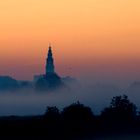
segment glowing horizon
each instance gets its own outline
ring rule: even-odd
[[[0,75],[9,75],[19,79],[31,79],[36,74],[44,73],[45,69],[45,60],[49,42],[52,44],[56,68],[57,72],[61,75],[72,75],[78,77],[88,74],[101,78],[135,79],[140,79],[140,8],[139,10],[140,0],[121,0],[115,1],[109,0],[103,1],[105,0],[73,0],[69,1],[61,0],[47,0],[49,1],[41,0],[26,0],[22,1],[14,0],[6,0],[1,2],[0,3],[0,17],[1,21],[0,26]]]

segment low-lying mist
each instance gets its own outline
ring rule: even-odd
[[[94,84],[94,85],[87,86],[89,85],[83,86],[84,85],[77,86],[69,89],[63,89],[55,91],[47,92],[37,92],[33,90],[29,89],[12,92],[0,92],[0,116],[19,115],[39,115],[44,114],[47,106],[56,106],[61,110],[65,107],[69,105],[78,101],[79,101],[87,106],[91,107],[94,114],[99,114],[104,108],[108,106],[113,96],[125,94],[129,96],[129,99],[133,102],[138,106],[139,106],[139,97],[138,93],[136,94],[132,94],[126,90],[122,90],[119,88],[113,85],[109,84]]]

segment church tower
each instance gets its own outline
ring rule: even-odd
[[[54,61],[52,51],[51,46],[49,46],[48,55],[47,59],[46,60],[46,75],[49,73],[55,73]]]
[[[58,75],[57,74],[55,71],[55,69],[53,55],[51,47],[51,45],[49,45],[48,54],[46,60],[46,65],[45,69],[46,71],[44,75],[41,75],[43,76],[39,78],[36,83],[35,86],[37,90],[45,91],[52,90],[62,87],[64,87],[64,85],[62,81],[61,82],[61,77]]]

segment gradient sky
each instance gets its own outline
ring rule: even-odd
[[[51,42],[53,47],[57,71],[62,75],[67,75],[69,74],[78,77],[83,76],[98,79],[105,79],[128,80],[140,79],[140,0],[72,0],[68,1],[64,0],[4,0],[0,2],[0,75],[10,75],[18,79],[32,79],[33,75],[45,72],[44,71],[45,59],[47,52],[49,42]]]

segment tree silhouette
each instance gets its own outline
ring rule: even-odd
[[[136,107],[134,103],[133,105],[133,103],[129,101],[128,97],[125,95],[121,96],[112,97],[114,98],[112,99],[109,107],[104,109],[102,112],[101,116],[102,114],[102,118],[103,117],[109,120],[115,122],[113,123],[118,123],[118,122],[122,124],[124,123],[128,123],[128,122],[133,120],[136,115]]]
[[[58,122],[60,118],[60,113],[58,108],[56,107],[47,107],[46,113],[45,114],[45,118],[47,122],[47,123],[52,124],[58,123]]]
[[[62,115],[65,120],[70,122],[81,123],[81,124],[85,123],[89,123],[91,122],[93,118],[93,114],[90,108],[85,106],[78,101],[77,103],[74,103],[67,107],[63,109]]]

